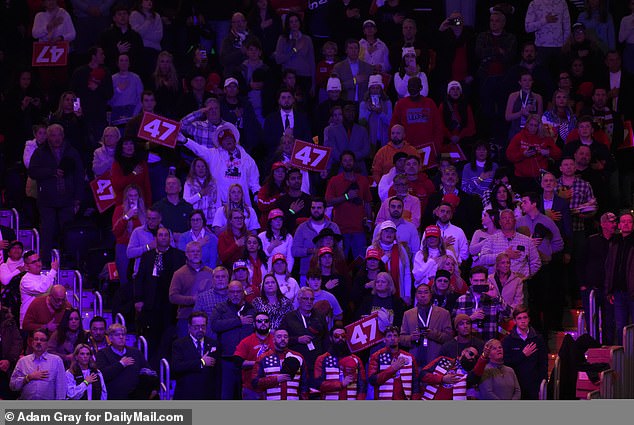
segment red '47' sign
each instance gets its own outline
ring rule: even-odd
[[[54,66],[67,66],[69,47],[69,43],[63,41],[54,43],[46,42],[34,42],[33,46],[32,65],[33,67]]]
[[[293,149],[291,157],[291,164],[295,167],[306,170],[320,172],[326,170],[332,149],[329,147],[321,146],[299,140],[296,140]]]
[[[384,334],[380,330],[378,324],[378,313],[376,312],[350,324],[345,327],[346,334],[348,339],[348,345],[352,353],[358,352],[374,345],[382,341]]]
[[[112,186],[110,177],[110,173],[109,171],[89,183],[92,190],[96,205],[100,213],[101,213],[115,205],[115,192]]]
[[[421,169],[425,169],[432,168],[437,166],[437,154],[435,146],[433,143],[428,143],[415,148],[419,151],[421,158]]]
[[[118,269],[117,271],[116,263],[114,262],[110,262],[106,264],[109,276],[109,280],[118,280],[119,278]]]
[[[180,131],[180,123],[149,112],[144,112],[143,117],[137,136],[148,141],[172,148],[174,148],[176,144],[178,135]]]

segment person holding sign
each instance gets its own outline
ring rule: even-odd
[[[233,124],[224,124],[216,128],[219,148],[208,148],[179,134],[179,142],[205,161],[208,165],[217,185],[218,195],[223,203],[228,202],[229,187],[233,184],[240,184],[245,190],[249,188],[254,194],[260,190],[259,177],[259,172],[255,161],[242,146],[238,145],[238,139],[235,134]],[[251,196],[246,196],[244,200],[246,205],[251,206]]]

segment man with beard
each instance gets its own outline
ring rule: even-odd
[[[419,228],[421,223],[421,203],[417,197],[409,193],[410,190],[406,174],[399,174],[394,177],[391,191],[395,193],[394,197],[403,201],[403,212],[402,216],[404,220],[408,221],[413,224],[416,228]],[[382,202],[376,217],[376,223],[378,224],[389,219],[389,215],[391,214],[388,209],[388,205],[392,198],[389,198]]]
[[[396,239],[407,248],[410,257],[420,249],[420,239],[416,226],[403,218],[404,203],[402,199],[396,196],[389,198],[387,204],[389,212],[389,219],[396,225]],[[376,225],[373,235],[373,240],[378,237],[380,226]],[[379,221],[377,217],[377,225]]]
[[[385,329],[384,336],[384,348],[376,352],[370,357],[368,369],[368,383],[374,386],[374,394],[376,400],[419,400],[420,398],[418,373],[417,364],[414,356],[407,352],[399,349],[399,328],[395,326],[389,326]]]
[[[368,179],[355,171],[356,156],[352,151],[346,150],[341,153],[340,161],[343,171],[339,174],[330,178],[325,195],[328,205],[333,207],[333,221],[338,225],[343,237],[344,257],[351,253],[353,259],[364,255],[366,245],[365,226],[370,224],[372,215],[371,206],[372,198],[369,187]]]
[[[442,307],[434,306],[431,288],[428,284],[423,283],[417,287],[415,295],[415,307],[405,312],[401,326],[399,342],[401,346],[409,348],[409,352],[414,356],[418,364],[426,364],[431,360],[437,357],[442,345],[450,340],[453,335],[450,313]]]
[[[372,165],[372,176],[377,185],[380,181],[382,176],[388,173],[395,164],[395,159],[394,157],[396,153],[402,152],[409,156],[410,155],[419,156],[418,151],[405,140],[405,128],[399,124],[391,126],[390,135],[390,141],[384,146],[379,149],[374,157]]]
[[[441,121],[442,123],[442,118],[434,101],[430,98],[421,95],[422,84],[421,79],[417,77],[413,77],[408,80],[408,90],[409,96],[398,100],[395,105],[390,125],[400,124],[405,128],[406,140],[420,152],[428,148],[428,145],[432,144],[436,153],[440,152],[443,138]],[[432,150],[429,155],[428,167],[436,164],[436,158]]]
[[[310,260],[315,252],[317,251],[314,240],[323,229],[331,229],[333,233],[341,234],[338,225],[332,221],[325,219],[325,211],[326,203],[324,199],[313,197],[311,201],[310,211],[310,218],[298,226],[293,236],[293,243],[291,251],[293,256],[298,259],[300,264],[299,269],[300,281],[300,285],[305,284],[306,278],[306,274],[309,268]]]
[[[287,189],[285,194],[281,195],[276,203],[276,207],[280,209],[284,212],[284,221],[286,228],[291,235],[297,227],[297,220],[310,217],[310,195],[302,191],[303,181],[304,175],[300,169],[294,167],[287,170],[286,183]]]
[[[274,150],[278,145],[281,136],[288,132],[298,139],[308,142],[312,139],[309,122],[307,116],[294,108],[295,102],[295,96],[292,90],[287,88],[281,88],[278,92],[277,100],[279,109],[272,112],[266,117],[263,126],[263,141],[261,149],[268,150]]]
[[[542,380],[548,378],[548,349],[543,339],[530,325],[529,309],[525,306],[520,304],[513,312],[513,318],[516,325],[507,337],[503,339],[502,345],[504,350],[504,364],[512,368],[517,376],[520,386],[522,400],[538,400],[539,390]]]
[[[556,88],[548,68],[543,65],[538,63],[536,59],[537,53],[534,41],[528,41],[522,44],[520,53],[521,59],[519,63],[511,67],[506,74],[503,85],[506,97],[512,92],[517,90],[517,84],[521,74],[526,72],[530,73],[533,78],[534,83],[533,87],[533,91],[543,96],[541,97],[549,96]]]
[[[170,311],[172,307],[169,301],[169,291],[174,272],[185,263],[185,256],[182,251],[170,247],[170,231],[166,228],[159,228],[157,232],[157,245],[155,249],[142,254],[138,272],[134,282],[134,304],[138,317],[137,331],[146,337],[151,351],[150,358],[153,368],[158,368],[160,358],[164,357],[169,346],[165,347],[162,341],[163,335],[168,328],[173,325],[174,316]],[[189,249],[201,248],[197,243],[192,243]]]
[[[422,369],[420,373],[422,399],[427,400],[467,400],[468,388],[474,385],[482,374],[488,360],[483,356],[478,357],[478,351],[475,347],[469,346],[464,348],[458,358],[441,356],[433,360]]]
[[[451,221],[454,215],[454,207],[449,201],[442,201],[438,207],[434,210],[434,216],[437,217],[436,224],[440,230],[443,241],[447,248],[453,250],[458,262],[461,262],[467,260],[469,256],[468,247],[469,243],[463,230],[463,229],[451,223]],[[422,244],[424,240],[424,234],[421,243]]]
[[[611,143],[619,143],[620,141],[613,138],[615,131],[615,125],[620,127],[619,119],[620,115],[614,112],[608,105],[608,96],[606,87],[602,86],[594,86],[592,93],[592,104],[585,107],[581,112],[581,116],[587,115],[592,117],[597,130],[603,131]]]
[[[269,315],[265,312],[256,312],[253,326],[255,332],[241,340],[237,346],[234,354],[235,360],[241,365],[242,371],[242,400],[262,400],[262,394],[254,389],[253,385],[253,368],[257,359],[266,352],[273,346],[273,335],[271,332],[271,321]]]
[[[467,314],[458,314],[453,320],[456,336],[442,345],[439,355],[452,358],[458,358],[465,348],[471,347],[475,348],[478,352],[482,352],[484,345],[484,341],[476,336],[472,332],[472,320]]]
[[[189,334],[175,341],[172,347],[172,367],[176,380],[176,388],[174,394],[175,400],[218,399],[220,382],[217,364],[219,354],[217,341],[206,335],[207,321],[207,315],[200,311],[194,311],[189,318]]]
[[[273,348],[267,351],[256,360],[253,369],[253,388],[264,393],[265,400],[307,400],[309,390],[306,372],[306,367],[303,356],[299,353],[288,349],[289,335],[287,330],[280,328],[273,333]]]
[[[110,343],[109,339],[106,335],[107,322],[104,317],[98,316],[94,316],[90,321],[87,342],[91,349],[91,357],[93,361],[95,361],[97,352],[102,349],[107,347]]]
[[[315,365],[314,372],[315,380],[321,393],[322,400],[366,400],[367,382],[363,363],[359,357],[351,353],[347,344],[345,328],[335,327],[331,332],[330,343],[331,341],[331,349],[317,358]]]

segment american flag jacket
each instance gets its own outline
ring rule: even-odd
[[[418,376],[418,372],[415,358],[409,353],[400,349],[395,357],[391,352],[388,346],[372,354],[369,362],[368,371],[369,381],[375,388],[375,399],[382,400],[415,400],[420,399]],[[396,357],[404,357],[408,359],[408,364],[397,371],[391,367],[392,361]]]
[[[467,373],[460,364],[460,362],[452,358],[442,356],[437,358],[425,366],[421,372],[421,399],[426,400],[466,400],[467,392]],[[460,376],[460,380],[454,384],[448,384],[442,383],[442,377],[446,375],[450,370]]]
[[[309,390],[305,364],[303,356],[299,353],[288,349],[281,352],[271,349],[258,358],[254,366],[253,373],[253,387],[258,391],[264,392],[265,399],[270,400],[291,400],[308,399]],[[294,357],[300,361],[300,370],[287,382],[278,383],[276,375],[281,373],[283,361],[288,357]]]
[[[367,385],[365,370],[362,361],[358,356],[351,354],[340,359],[327,352],[317,358],[314,370],[314,376],[322,398],[326,400],[362,400],[366,399]],[[344,376],[353,375],[355,379],[345,388],[342,383]]]

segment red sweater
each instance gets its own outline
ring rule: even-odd
[[[116,239],[116,244],[123,244],[128,245],[131,234],[131,230],[129,231],[128,227],[129,221],[123,218],[124,212],[122,204],[118,204],[115,208],[112,218],[113,233]],[[136,217],[132,220],[133,224],[132,229],[141,226],[142,224],[138,217]]]
[[[230,230],[226,230],[220,234],[218,238],[218,252],[220,259],[224,266],[231,270],[233,263],[241,258],[244,251],[244,246],[238,246],[233,234]]]
[[[122,203],[123,193],[126,187],[131,184],[135,184],[140,187],[146,208],[152,206],[152,196],[148,166],[146,162],[144,161],[140,163],[142,169],[141,173],[124,175],[123,171],[117,161],[114,161],[111,170],[111,182],[116,196],[115,201],[118,206]]]
[[[418,149],[423,145],[429,143],[433,143],[436,149],[436,154],[440,153],[443,135],[443,128],[441,116],[437,107],[433,100],[427,97],[422,97],[415,101],[408,96],[397,101],[394,110],[390,124],[390,128],[396,124],[402,125],[406,129],[406,134],[405,138],[408,143]],[[436,163],[436,158],[430,158],[430,162]]]
[[[542,156],[539,150],[545,148],[550,149],[549,157],[555,160],[560,159],[562,153],[559,147],[557,147],[553,139],[549,137],[542,137],[538,135],[529,134],[526,129],[522,129],[518,134],[513,137],[508,146],[506,152],[507,159],[514,164],[516,177],[525,177],[536,178],[540,176],[540,169],[548,169],[548,157]],[[524,154],[530,147],[536,148],[536,154],[528,158]]]

